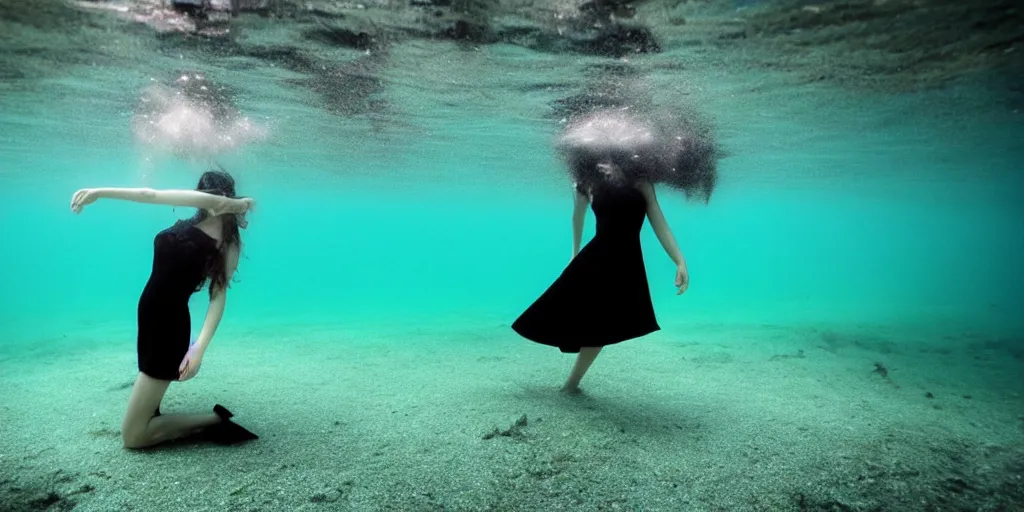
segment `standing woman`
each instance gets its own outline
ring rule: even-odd
[[[139,373],[132,392],[122,426],[123,445],[127,448],[141,448],[192,435],[221,444],[231,444],[258,437],[230,421],[231,412],[217,404],[213,413],[192,415],[160,415],[159,406],[171,381],[185,381],[195,376],[223,315],[228,285],[237,266],[241,247],[239,228],[246,228],[245,214],[253,205],[253,199],[235,197],[235,181],[227,172],[210,170],[201,176],[196,190],[160,190],[133,188],[99,188],[78,190],[73,197],[70,208],[77,214],[86,206],[101,198],[116,199],[145,203],[198,208],[192,219],[178,221],[155,236],[152,272],[138,302],[138,329],[137,348]],[[188,304],[190,297],[209,282],[210,303],[202,329],[194,343],[190,345],[191,320]]]
[[[661,129],[630,116],[614,112],[597,112],[570,125],[559,143],[567,158],[573,183],[574,208],[572,216],[573,251],[570,263],[556,280],[511,326],[516,332],[528,340],[558,348],[561,352],[579,354],[562,391],[573,394],[580,392],[579,383],[603,347],[644,336],[660,329],[653,309],[639,235],[645,219],[649,220],[661,244],[676,266],[675,281],[678,295],[686,291],[689,281],[687,266],[658,203],[653,184],[661,181],[678,186],[689,194],[701,192],[708,198],[715,180],[713,151],[698,143],[701,139],[683,129]],[[588,205],[593,209],[597,223],[595,237],[580,250],[584,222]]]

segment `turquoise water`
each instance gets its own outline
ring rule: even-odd
[[[732,155],[720,161],[721,182],[709,205],[689,203],[669,189],[659,195],[691,270],[692,286],[683,297],[674,296],[674,268],[648,227],[642,234],[650,283],[659,316],[665,324],[808,322],[949,322],[1017,331],[1024,273],[1018,263],[1023,255],[1020,117],[964,94],[961,101],[944,96],[843,98],[842,92],[824,88],[795,92],[780,88],[731,100],[712,97],[706,108],[719,122],[722,141]],[[540,108],[527,109],[534,119],[484,117],[473,108],[440,111],[409,98],[414,129],[395,130],[382,142],[358,123],[273,99],[266,103],[250,97],[252,115],[299,108],[302,115],[274,119],[270,139],[219,159],[238,178],[239,193],[257,198],[223,332],[269,323],[332,323],[382,329],[457,328],[510,322],[562,269],[569,255],[571,197],[550,140],[556,126]],[[67,207],[76,188],[98,186],[191,187],[206,165],[163,158],[145,162],[146,150],[135,145],[124,115],[131,105],[105,104],[88,97],[89,75],[76,78],[38,82],[34,91],[6,94],[5,139],[2,237],[15,241],[0,270],[8,304],[1,311],[12,342],[54,337],[83,325],[132,326],[135,303],[149,273],[152,235],[190,211],[101,200],[77,217]],[[943,113],[931,108],[936,99],[944,99]],[[121,70],[124,80],[145,75]]]

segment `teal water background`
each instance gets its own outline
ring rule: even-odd
[[[675,297],[673,266],[648,226],[642,233],[651,290],[666,336],[695,324],[906,323],[1020,334],[1024,272],[1024,188],[1020,114],[973,85],[903,96],[873,96],[815,86],[781,86],[760,75],[722,72],[687,77],[702,111],[714,119],[730,156],[720,162],[721,181],[709,205],[688,203],[670,190],[659,191],[663,207],[689,265],[692,286],[683,297]],[[394,77],[383,92],[401,112],[401,122],[387,127],[318,111],[309,100],[256,80],[245,82],[226,72],[210,74],[242,89],[242,111],[270,125],[270,138],[219,159],[237,178],[239,193],[258,198],[220,336],[259,335],[260,329],[326,325],[372,333],[452,332],[485,328],[500,332],[555,278],[569,260],[571,197],[566,179],[550,144],[558,121],[544,118],[548,104],[559,92],[513,93],[496,85],[502,78],[472,71],[472,63],[443,82],[425,83]],[[80,187],[121,186],[192,188],[204,165],[148,155],[133,141],[129,123],[134,100],[154,70],[138,69],[112,74],[84,69],[22,89],[5,89],[0,116],[3,150],[0,195],[0,282],[5,344],[73,339],[134,345],[135,305],[150,270],[153,235],[192,211],[101,200],[76,217],[68,210],[72,193]],[[486,50],[491,63],[516,62],[509,75],[529,82],[523,57],[501,47]],[[193,324],[201,325],[206,292],[193,297]],[[549,65],[544,76],[558,76],[558,66]],[[592,215],[587,218],[587,237],[595,227]]]

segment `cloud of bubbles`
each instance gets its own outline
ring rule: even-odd
[[[654,115],[620,107],[595,109],[568,122],[555,143],[565,159],[572,179],[578,183],[587,183],[599,178],[597,169],[600,164],[613,164],[633,179],[665,184],[683,192],[689,197],[696,197],[708,202],[717,180],[717,161],[720,154],[709,125],[693,111],[665,109]]]
[[[217,157],[250,143],[265,140],[268,134],[268,128],[245,117],[234,107],[228,90],[211,82],[203,74],[187,72],[182,74],[169,86],[155,82],[143,91],[132,124],[136,141],[147,149],[157,154],[170,154],[189,161],[212,161]]]

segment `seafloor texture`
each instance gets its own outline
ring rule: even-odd
[[[933,333],[829,327],[708,325],[605,351],[585,381],[586,396],[566,397],[556,390],[571,360],[512,338],[503,325],[492,330],[382,334],[313,328],[219,340],[195,382],[171,386],[164,412],[205,411],[218,401],[234,411],[239,422],[263,437],[240,447],[184,446],[146,454],[121,450],[117,424],[132,383],[130,352],[80,339],[22,356],[3,355],[0,497],[10,510],[591,510],[759,510],[840,511],[1017,510],[1024,501],[1024,418],[1021,341],[968,332]],[[55,351],[64,353],[59,361],[41,362]]]

